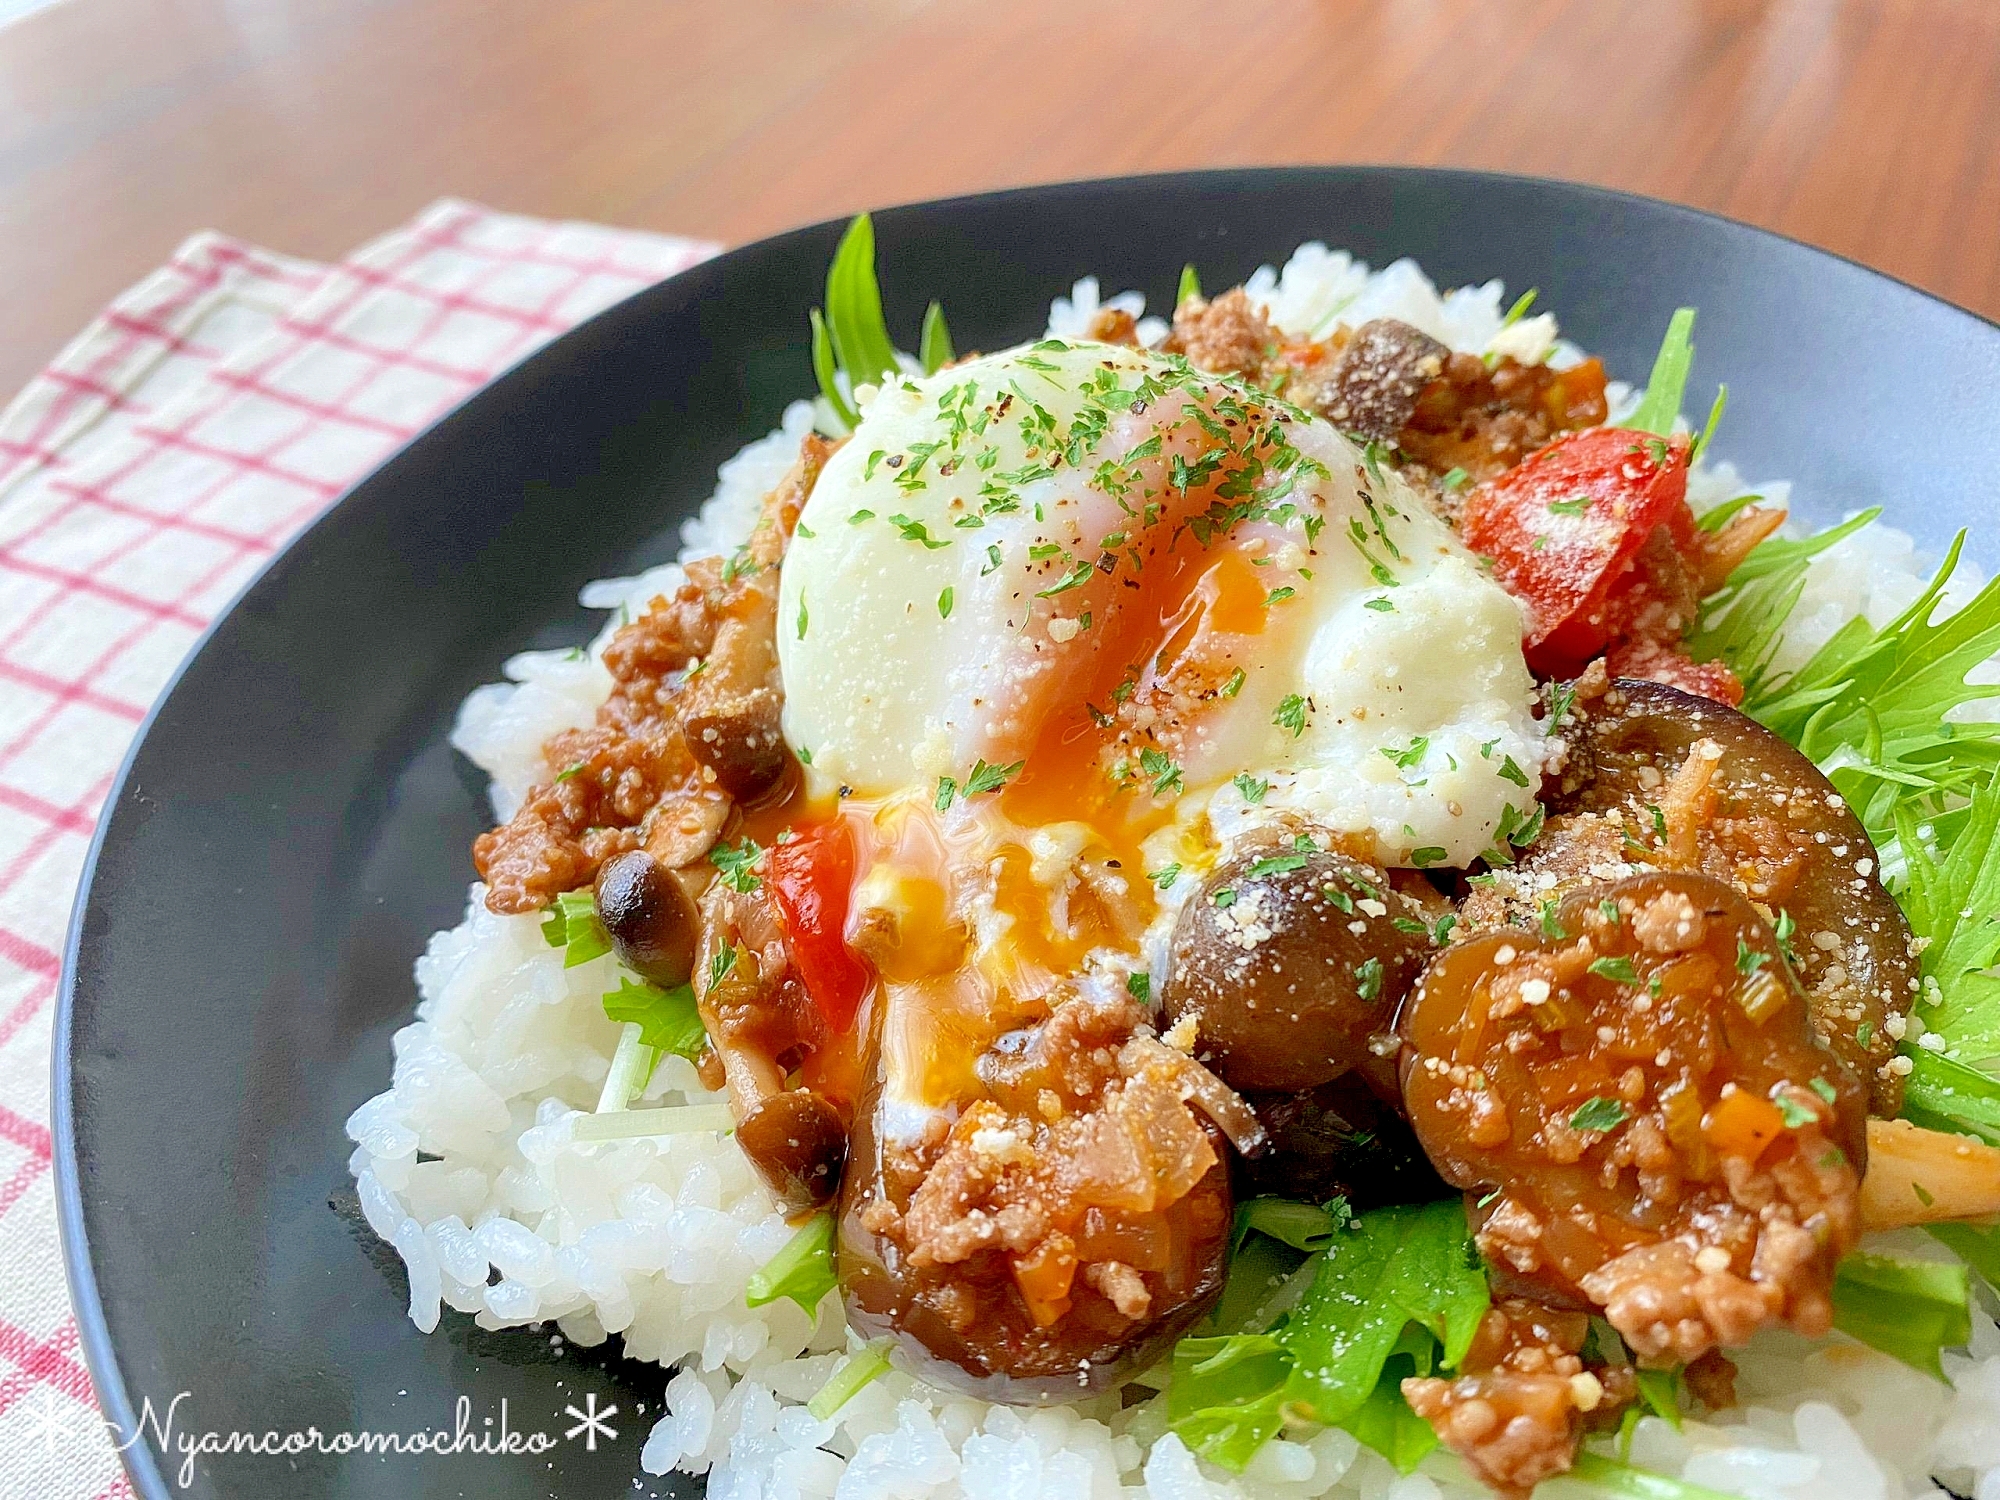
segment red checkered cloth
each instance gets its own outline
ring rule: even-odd
[[[395,447],[492,376],[587,315],[714,252],[703,242],[509,216],[447,200],[333,267],[297,261],[211,234],[188,241],[167,265],[119,298],[0,415],[0,1495],[54,1500],[131,1494],[96,1410],[60,1265],[51,1182],[48,1082],[52,1014],[64,928],[94,822],[139,722],[199,633],[268,556]]]

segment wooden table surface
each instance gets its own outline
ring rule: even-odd
[[[2000,0],[1317,0],[623,0],[64,0],[0,32],[0,388],[13,389],[116,291],[160,262],[186,233],[209,226],[294,254],[331,258],[445,193],[520,211],[666,229],[736,241],[856,208],[1015,183],[1199,165],[1337,161],[1443,163],[1585,179],[1703,206],[1815,242],[2000,318]]]

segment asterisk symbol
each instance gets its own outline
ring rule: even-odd
[[[608,1418],[618,1413],[619,1409],[616,1405],[609,1405],[601,1413],[597,1408],[597,1397],[594,1391],[586,1395],[585,1409],[579,1409],[573,1405],[565,1406],[565,1414],[577,1420],[577,1424],[565,1433],[566,1439],[575,1439],[580,1433],[585,1436],[587,1451],[594,1453],[599,1433],[608,1441],[617,1439],[617,1431],[609,1425]]]
[[[53,1390],[45,1387],[38,1390],[35,1408],[29,1416],[29,1436],[39,1436],[48,1454],[53,1455],[73,1444],[78,1434],[64,1397]]]

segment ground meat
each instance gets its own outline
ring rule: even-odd
[[[1442,1443],[1464,1457],[1477,1475],[1507,1497],[1525,1496],[1541,1481],[1569,1470],[1584,1427],[1602,1425],[1633,1399],[1637,1389],[1630,1368],[1598,1364],[1587,1370],[1583,1355],[1589,1320],[1583,1313],[1557,1310],[1525,1299],[1507,1297],[1488,1310],[1455,1378],[1404,1379],[1401,1389],[1412,1410],[1431,1424]]]
[[[1388,440],[1406,473],[1450,520],[1467,486],[1501,473],[1564,432],[1601,424],[1606,418],[1605,371],[1595,358],[1563,370],[1501,356],[1490,365],[1478,355],[1455,353],[1407,324],[1382,318],[1355,328],[1340,325],[1324,340],[1286,338],[1239,287],[1210,300],[1192,296],[1178,306],[1164,350],[1185,355],[1196,368],[1239,375],[1366,438]]]
[[[644,615],[616,631],[603,656],[615,685],[590,727],[561,732],[543,748],[551,779],[533,787],[510,822],[475,839],[473,861],[487,887],[486,905],[498,914],[540,911],[558,894],[590,883],[604,860],[643,847],[669,870],[701,858],[724,828],[736,799],[768,790],[787,762],[776,728],[780,702],[776,679],[775,610],[778,566],[800,509],[833,445],[809,435],[793,470],[771,495],[749,543],[734,559],[697,559],[673,594],[656,597]]]
[[[1720,661],[1695,662],[1677,642],[1667,643],[1656,640],[1628,640],[1614,645],[1603,660],[1611,674],[1622,678],[1657,682],[1731,708],[1742,701],[1745,687],[1735,673]]]
[[[1095,341],[1131,347],[1138,345],[1137,321],[1131,313],[1117,307],[1102,307],[1093,315],[1084,336]]]
[[[1163,346],[1167,352],[1184,354],[1196,368],[1217,373],[1242,375],[1260,383],[1268,360],[1276,353],[1281,338],[1241,287],[1230,290],[1211,301],[1192,295],[1176,308],[1171,331]]]
[[[1594,357],[1560,372],[1545,364],[1524,364],[1505,356],[1489,366],[1479,356],[1462,353],[1451,355],[1440,378],[1425,388],[1396,442],[1417,477],[1441,487],[1443,478],[1456,471],[1475,484],[1499,475],[1564,432],[1601,424],[1606,418],[1605,371]],[[1465,489],[1457,486],[1450,495],[1462,495]]]
[[[844,1195],[840,1258],[852,1315],[861,1328],[900,1334],[933,1372],[957,1385],[1016,1400],[1102,1388],[1154,1355],[1191,1323],[1220,1289],[1233,1212],[1217,1115],[1225,1128],[1256,1130],[1254,1117],[1195,1063],[1150,1037],[1136,1003],[1078,997],[1065,1000],[1039,1026],[1011,1034],[977,1060],[978,1094],[918,1143],[885,1141],[872,1114],[859,1128]]]
[[[1513,871],[1502,871],[1474,890],[1460,916],[1467,933],[1503,923],[1532,927],[1542,906],[1584,883],[1614,879],[1648,869],[1698,870],[1742,890],[1768,922],[1788,925],[1788,960],[1808,994],[1816,1035],[1869,1082],[1872,1112],[1892,1117],[1900,1107],[1901,1079],[1895,1070],[1896,1040],[1921,982],[1910,931],[1898,905],[1881,884],[1878,852],[1838,791],[1807,757],[1744,715],[1666,685],[1619,680],[1579,703],[1562,736],[1564,762],[1545,793],[1549,814],[1543,835]]]
[[[1830,1327],[1833,1267],[1859,1235],[1858,1186],[1865,1159],[1866,1096],[1859,1077],[1812,1038],[1805,1001],[1770,928],[1737,890],[1702,875],[1657,873],[1580,889],[1542,911],[1535,930],[1492,932],[1448,948],[1426,972],[1401,1019],[1403,1092],[1413,1127],[1442,1177],[1465,1190],[1477,1240],[1500,1284],[1563,1305],[1600,1310],[1644,1364],[1682,1364],[1776,1322],[1816,1336]]]
[[[1735,1380],[1737,1372],[1735,1364],[1718,1350],[1712,1350],[1686,1366],[1682,1373],[1683,1383],[1691,1396],[1712,1411],[1723,1411],[1734,1407],[1737,1403]]]

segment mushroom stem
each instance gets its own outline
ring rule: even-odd
[[[1967,1136],[1927,1129],[1904,1120],[1871,1118],[1867,1123],[1868,1168],[1861,1186],[1860,1207],[1865,1229],[1869,1232],[2000,1213],[2000,1150]]]

